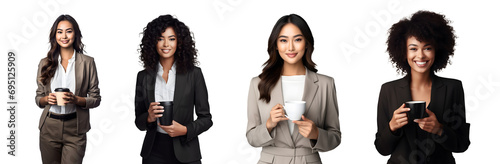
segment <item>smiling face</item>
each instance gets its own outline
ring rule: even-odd
[[[277,43],[277,49],[282,59],[284,60],[285,64],[295,65],[296,64],[302,64],[302,60],[301,60],[304,55],[306,47],[306,41],[300,29],[295,25],[291,23],[288,23],[282,27],[281,31],[280,31]]]
[[[61,46],[61,48],[73,48],[74,36],[75,36],[74,33],[73,25],[68,21],[64,20],[59,22],[57,28],[56,36],[56,40],[59,46]]]
[[[411,68],[411,73],[429,73],[431,69],[432,64],[434,63],[435,57],[435,50],[433,46],[429,43],[425,42],[421,42],[417,40],[414,36],[407,38],[407,61]]]
[[[173,58],[176,50],[177,44],[177,37],[173,28],[171,27],[167,27],[166,29],[161,35],[158,39],[158,41],[156,47],[158,53],[160,57],[161,58],[165,59],[169,58]]]

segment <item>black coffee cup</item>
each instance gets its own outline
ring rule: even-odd
[[[412,121],[415,119],[419,119],[424,118],[425,111],[426,107],[426,102],[424,101],[409,101],[404,103],[406,108],[410,108],[410,110],[411,111],[407,112],[408,119]]]
[[[160,125],[164,125],[167,126],[172,125],[173,115],[173,101],[160,101],[160,106],[163,106],[164,108],[163,116],[158,118],[160,123]]]

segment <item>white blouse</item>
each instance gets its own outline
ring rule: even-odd
[[[168,81],[166,82],[163,78],[162,76],[164,72],[162,66],[159,62],[158,64],[158,70],[156,75],[155,86],[155,102],[166,101],[173,101],[174,97],[175,86],[176,76],[176,67],[175,63],[174,63],[169,71],[168,76]],[[168,134],[159,126],[157,126],[157,131],[161,133]],[[159,118],[157,118],[157,122],[159,122]]]
[[[282,76],[282,84],[283,98],[285,102],[288,101],[302,101],[303,93],[304,92],[305,80],[306,75],[295,75],[293,76]],[[291,121],[293,120],[288,120],[288,124],[290,132],[290,134],[292,134],[294,129],[295,124]]]
[[[68,64],[65,72],[64,68],[61,63],[62,60],[60,55],[58,55],[58,66],[56,70],[54,75],[51,80],[51,93],[54,93],[55,88],[69,88],[71,93],[75,94],[75,55],[75,50],[72,56],[68,61]],[[54,113],[61,114],[67,114],[76,112],[76,109],[75,104],[66,104],[65,106],[51,105],[49,111]]]

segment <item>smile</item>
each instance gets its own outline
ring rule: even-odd
[[[414,61],[415,64],[419,67],[425,67],[428,62],[429,61]]]
[[[286,55],[290,58],[295,58],[293,57],[297,56],[297,53],[286,53]]]
[[[162,52],[165,53],[169,53],[170,51],[170,49],[162,49]]]

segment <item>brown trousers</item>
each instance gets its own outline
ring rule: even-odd
[[[40,131],[40,148],[43,164],[81,164],[85,153],[86,145],[86,133],[82,134],[77,134],[77,119],[75,118],[70,120],[64,121],[58,119],[54,119],[47,116],[45,122]]]

